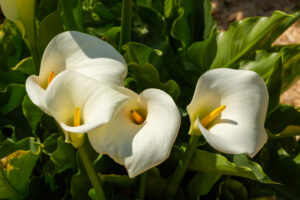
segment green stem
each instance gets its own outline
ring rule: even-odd
[[[99,177],[94,169],[88,154],[86,149],[86,145],[83,145],[79,147],[78,150],[80,157],[84,165],[89,177],[92,184],[94,188],[96,193],[97,199],[101,200],[105,200],[106,199],[105,196]]]
[[[139,194],[140,200],[144,200],[145,193],[146,181],[146,177],[147,175],[145,171],[144,173],[140,175],[140,179],[139,190]]]
[[[131,40],[131,32],[132,14],[132,0],[123,0],[122,5],[122,12],[121,27],[121,31],[119,45],[119,51],[121,51],[121,48],[123,45]]]
[[[77,30],[77,28],[73,13],[71,7],[72,9],[72,4],[71,2],[73,1],[67,0],[60,0],[60,4],[63,11],[63,16],[65,23],[67,31],[68,30]]]
[[[35,69],[34,73],[37,75],[39,74],[40,62],[38,54],[38,50],[37,52],[36,48],[33,48],[29,51],[31,51],[31,55],[33,60],[34,65],[34,69]]]
[[[180,160],[177,168],[175,172],[172,177],[167,189],[165,196],[165,199],[174,199],[175,196],[181,181],[187,169],[190,162],[197,147],[199,136],[198,136],[192,135],[194,136],[191,136],[189,144],[184,154],[182,159]]]
[[[6,188],[12,193],[13,193],[13,195],[19,199],[23,199],[25,197],[21,194],[19,194],[19,193],[15,188],[9,181],[6,176],[3,170],[4,170],[0,165],[1,176],[0,174],[1,179],[3,182]]]

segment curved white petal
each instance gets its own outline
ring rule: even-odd
[[[198,120],[199,129],[209,144],[216,149],[223,152],[233,154],[246,153],[253,157],[263,146],[267,139],[267,135],[264,128],[265,117],[266,115],[268,103],[268,92],[265,84],[259,75],[252,71],[225,69],[215,69],[207,72],[201,76],[197,84],[194,96],[191,103],[187,108],[191,119],[191,123]],[[226,105],[226,109],[222,113],[218,119],[217,119],[208,127],[209,131],[202,126],[200,122],[201,119],[210,112],[221,105]]]
[[[24,37],[25,35],[25,30],[27,31],[26,35],[32,39],[33,30],[34,24],[35,2],[35,0],[25,0],[27,1],[21,0],[0,0],[1,10],[2,10],[4,15],[10,20],[15,21],[13,22],[17,25],[21,32]]]
[[[172,146],[177,135],[180,124],[180,115],[175,103],[169,95],[162,91],[157,89],[148,89],[144,91],[138,96],[135,94],[129,94],[123,89],[126,94],[131,96],[131,98],[119,113],[107,124],[99,128],[88,132],[88,136],[91,144],[97,152],[107,154],[117,162],[126,166],[126,168],[130,177],[134,177],[164,161],[169,155]],[[145,122],[139,126],[133,123],[130,116],[130,111],[139,108],[137,107],[147,109],[147,116]]]
[[[46,85],[47,77],[52,70],[56,75],[67,69],[76,69],[90,65],[94,66],[98,66],[102,68],[105,68],[101,65],[108,66],[104,69],[107,71],[107,74],[116,75],[116,73],[118,77],[125,77],[127,73],[127,67],[125,61],[118,51],[114,49],[111,45],[106,42],[95,37],[87,34],[74,31],[67,31],[58,35],[50,41],[43,55],[40,71],[40,77],[42,81],[42,85]],[[93,74],[92,70],[90,73],[84,73],[87,75]],[[93,75],[93,79],[97,76]],[[99,76],[100,80],[104,77],[100,77]]]
[[[45,93],[46,91],[42,88],[40,86],[40,80],[37,76],[33,75],[32,75],[27,78],[25,85],[27,93],[32,102],[37,106],[43,111],[47,114],[50,115],[50,114],[45,103]]]
[[[81,62],[79,67],[75,68],[76,71],[81,73],[95,80],[108,85],[118,85],[123,86],[124,82],[123,80],[124,80],[127,74],[127,66],[120,62],[112,59],[106,58],[103,58],[99,59],[88,60],[85,62]]]
[[[6,18],[7,18],[11,20],[19,20],[19,18],[17,6],[17,1],[15,0],[0,0],[1,9]]]
[[[64,130],[75,133],[84,133],[104,124],[108,122],[113,116],[115,112],[118,112],[121,107],[129,98],[110,87],[105,86],[75,71],[66,71],[59,74],[48,87],[46,91],[45,103],[52,116],[57,120]],[[74,112],[76,107],[79,107],[82,125],[74,127],[73,124]]]

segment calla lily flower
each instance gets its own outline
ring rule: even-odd
[[[156,89],[146,89],[139,95],[125,88],[119,87],[118,91],[122,93],[130,98],[113,117],[110,122],[98,128],[92,130],[88,132],[88,137],[91,144],[96,151],[102,154],[107,154],[118,163],[125,166],[130,177],[132,178],[161,163],[169,156],[171,149],[177,135],[181,120],[179,112],[172,98],[166,92]]]
[[[72,143],[73,146],[77,148],[83,144],[83,134],[107,123],[111,120],[116,112],[121,109],[123,104],[128,101],[129,97],[119,92],[111,87],[109,87],[78,72],[70,70],[60,73],[56,78],[55,82],[50,84],[45,92],[45,103],[51,116],[53,116],[58,123],[62,128],[66,136],[66,142]]]
[[[236,154],[245,153],[252,157],[260,150],[267,140],[267,135],[265,131],[264,126],[268,103],[268,92],[265,83],[259,75],[251,71],[227,69],[215,69],[205,73],[199,78],[194,95],[191,102],[187,107],[187,110],[190,118],[191,124],[190,134],[203,135],[207,142],[215,149],[225,153]]]
[[[95,80],[108,85],[123,85],[123,81],[127,73],[127,68],[126,63],[122,56],[109,44],[93,36],[75,31],[69,31],[60,34],[53,38],[45,49],[42,59],[39,76],[31,75],[26,81],[26,89],[29,96],[33,103],[38,106],[42,110],[48,114],[50,113],[45,103],[45,93],[50,84],[54,84],[55,80],[59,73],[61,73],[66,70],[74,70]]]
[[[5,17],[12,21],[16,24],[23,36],[23,37],[27,36],[30,41],[34,41],[35,39],[35,0],[25,0],[27,1],[21,0],[0,0],[0,2],[1,8]]]

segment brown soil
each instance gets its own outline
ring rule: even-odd
[[[230,23],[241,20],[246,17],[261,16],[270,16],[274,10],[280,10],[288,13],[292,13],[300,9],[300,1],[294,0],[230,0],[212,0],[213,12],[213,16],[217,21],[220,31],[224,31],[228,29]],[[295,23],[278,38],[274,43],[274,45],[300,44],[300,20]],[[295,81],[293,85],[281,95],[280,102],[284,104],[290,104],[296,107],[300,107],[300,79]]]

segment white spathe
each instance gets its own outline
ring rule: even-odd
[[[32,37],[30,38],[32,41],[35,34],[34,32],[35,14],[35,0],[0,0],[0,3],[1,9],[6,18],[13,21],[16,24],[23,36]]]
[[[124,165],[130,177],[132,178],[161,163],[169,156],[172,146],[177,136],[181,120],[179,112],[176,105],[173,100],[168,94],[161,90],[155,89],[146,89],[139,95],[125,88],[119,87],[119,91],[130,98],[119,112],[114,115],[110,122],[96,129],[91,130],[88,134],[89,139],[91,144],[96,151],[103,154],[107,154],[118,163]],[[145,121],[141,124],[134,123],[130,114],[131,110],[136,110],[142,114],[145,118]]]
[[[57,76],[55,81],[49,85],[45,93],[45,104],[50,113],[62,128],[66,135],[66,141],[69,142],[69,134],[70,132],[74,134],[79,133],[85,133],[105,124],[111,120],[115,113],[119,111],[122,107],[129,99],[129,97],[119,92],[112,87],[108,87],[101,83],[75,71],[64,71]],[[80,125],[75,127],[73,123],[74,119],[74,112],[77,106],[80,111]]]
[[[267,140],[267,135],[264,128],[265,119],[267,110],[269,97],[265,83],[259,75],[252,71],[227,69],[222,68],[208,71],[199,78],[193,98],[187,108],[192,126],[192,132],[200,131],[203,135],[208,143],[215,149],[225,153],[234,154],[246,153],[251,157],[255,156],[258,151],[263,147]],[[221,105],[225,105],[226,109],[222,112],[220,116],[211,123],[208,127],[204,127],[201,123],[202,118]]]
[[[75,70],[88,77],[107,85],[123,85],[123,81],[127,74],[127,66],[125,61],[116,49],[106,42],[95,37],[87,34],[74,31],[68,31],[57,35],[51,40],[44,52],[41,63],[39,76],[31,75],[26,81],[26,90],[32,102],[48,114],[50,114],[45,104],[45,92],[48,85],[48,77],[50,72],[54,72],[55,76],[50,85],[54,83],[58,74],[66,70]]]

